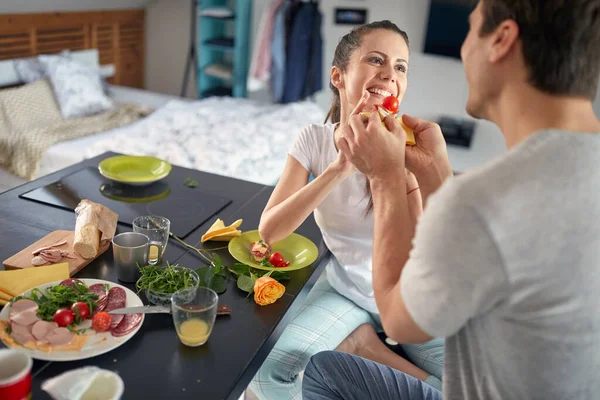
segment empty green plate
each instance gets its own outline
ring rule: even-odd
[[[258,230],[243,232],[241,236],[233,238],[229,243],[228,248],[231,255],[239,262],[258,269],[266,270],[289,271],[299,270],[312,264],[318,258],[318,248],[312,241],[301,235],[293,233],[284,239],[272,245],[272,251],[281,253],[285,261],[290,261],[290,266],[281,268],[266,267],[255,261],[249,250],[251,243],[260,240]]]
[[[155,182],[164,178],[169,174],[172,168],[171,164],[163,160],[149,156],[129,156],[123,155],[119,156],[110,157],[101,161],[98,166],[101,174],[105,177],[114,181],[130,185],[146,185]]]

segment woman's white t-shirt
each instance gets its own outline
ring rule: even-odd
[[[334,256],[332,262],[327,265],[327,278],[334,289],[368,311],[378,314],[372,286],[372,258],[374,217],[372,213],[366,214],[369,199],[366,190],[366,177],[358,171],[338,184],[314,211],[315,220],[321,230],[325,243]],[[336,125],[310,125],[302,130],[289,153],[293,157],[316,178],[338,157],[334,142],[334,130]]]

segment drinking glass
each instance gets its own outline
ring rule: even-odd
[[[171,299],[171,308],[173,320],[180,341],[185,345],[193,347],[203,345],[208,340],[213,328],[217,313],[218,295],[211,289],[204,287],[182,289],[174,293]]]
[[[158,216],[143,216],[135,218],[132,224],[134,232],[145,234],[149,239],[150,250],[149,252],[148,263],[151,265],[155,265],[159,263],[164,253],[168,243],[170,228],[170,222],[167,218]]]

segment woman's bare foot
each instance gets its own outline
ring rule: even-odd
[[[395,353],[386,346],[380,339],[372,325],[368,324],[362,324],[349,335],[335,350],[352,354],[386,365],[403,372],[423,381],[426,380],[429,374]]]

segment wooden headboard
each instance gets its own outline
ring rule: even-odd
[[[144,88],[145,10],[129,10],[39,13],[31,14],[0,14],[0,60],[34,56],[40,54],[58,53],[63,50],[79,50],[96,48],[99,52],[100,65],[113,64],[115,68],[115,75],[107,80],[113,84]]]

